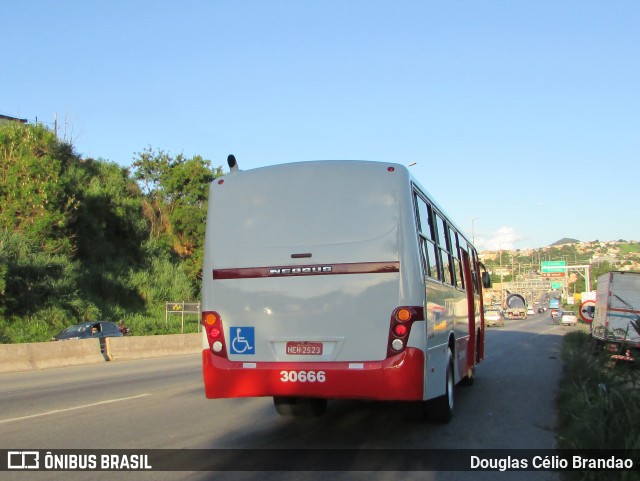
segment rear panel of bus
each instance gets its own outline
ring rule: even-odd
[[[389,357],[390,320],[399,305],[423,306],[425,291],[421,282],[409,177],[404,166],[383,163],[327,161],[290,164],[234,173],[214,181],[211,187],[207,225],[205,260],[203,272],[203,312],[215,312],[223,332],[224,351],[214,358],[218,367],[245,369],[276,368],[281,365],[293,371],[313,368],[314,378],[329,365],[364,371]],[[209,397],[240,395],[282,395],[282,385],[274,381],[259,388],[224,391],[206,390]],[[412,330],[408,344],[424,347],[426,328]],[[205,339],[203,346],[208,369],[214,370],[209,341]],[[310,383],[299,387],[301,394],[324,395],[318,386],[309,391]],[[215,384],[215,376],[208,378],[205,372],[205,383]],[[343,397],[352,397],[346,385]],[[296,390],[288,386],[287,394],[295,394]],[[423,387],[413,389],[422,397]],[[333,387],[331,397],[340,397]],[[414,375],[424,378],[421,370]]]

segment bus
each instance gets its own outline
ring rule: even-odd
[[[215,179],[210,186],[206,226],[202,294],[202,364],[206,398],[271,397],[279,415],[321,415],[330,399],[411,401],[435,419],[445,422],[453,415],[455,384],[473,382],[476,366],[484,357],[483,287],[490,287],[489,275],[479,261],[477,251],[403,164],[366,161],[311,161],[277,165],[241,171],[233,156],[229,156],[230,174]]]

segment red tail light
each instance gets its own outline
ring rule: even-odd
[[[391,315],[387,354],[388,357],[401,353],[405,350],[413,322],[421,320],[424,320],[424,309],[420,306],[402,306],[395,309]]]
[[[206,311],[202,313],[202,324],[207,335],[208,344],[213,354],[223,357],[227,357],[222,320],[220,314],[214,311]]]
[[[404,337],[408,333],[408,329],[406,325],[404,325],[400,324],[402,325],[398,325],[394,328],[394,332],[397,337]]]

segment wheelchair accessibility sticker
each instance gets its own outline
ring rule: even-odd
[[[230,330],[232,336],[230,354],[255,354],[255,338],[254,327],[231,327]]]

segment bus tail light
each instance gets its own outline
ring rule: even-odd
[[[214,311],[206,311],[202,313],[202,324],[206,333],[209,346],[213,354],[215,354],[226,358],[226,350],[222,320],[220,314]]]
[[[413,322],[417,321],[424,320],[424,309],[420,306],[402,306],[395,309],[391,315],[387,354],[388,357],[401,353],[406,348],[407,342]]]
[[[407,326],[403,324],[399,324],[401,325],[397,325],[394,329],[394,332],[397,337],[403,337],[407,334],[408,330]]]

